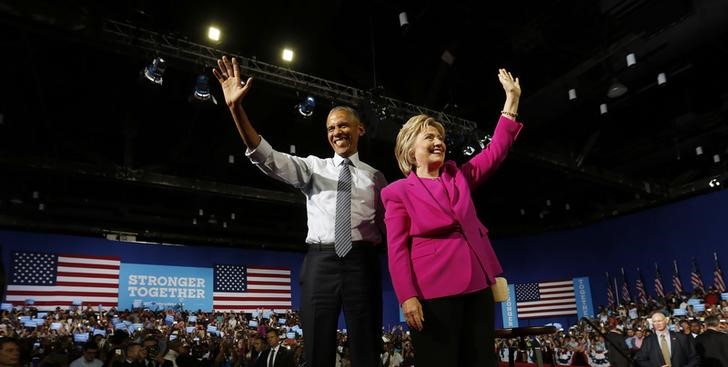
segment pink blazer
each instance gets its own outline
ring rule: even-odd
[[[494,277],[503,271],[487,236],[488,230],[479,220],[471,197],[471,191],[491,175],[504,159],[522,127],[520,123],[501,116],[496,127],[492,141],[483,151],[459,167],[452,161],[446,161],[440,175],[450,198],[450,203],[436,203],[413,172],[406,178],[394,182],[383,189],[381,195],[385,208],[385,217],[388,245],[388,264],[395,292],[400,303],[414,296],[423,300],[469,293],[485,288],[494,283]]]

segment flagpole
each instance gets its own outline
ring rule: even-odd
[[[621,305],[621,299],[619,295],[619,288],[618,290],[616,275],[614,279],[615,295],[615,303],[619,305],[620,303]]]

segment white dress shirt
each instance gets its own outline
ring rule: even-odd
[[[275,151],[265,139],[261,138],[260,144],[254,150],[246,149],[246,157],[267,175],[298,188],[306,197],[308,233],[305,243],[314,244],[333,244],[335,236],[335,223],[337,184],[343,158],[337,155],[324,159],[313,156],[303,158]],[[365,241],[377,244],[381,242],[383,208],[380,197],[380,191],[387,183],[382,173],[359,160],[358,152],[349,157],[352,163],[350,167],[352,175],[352,203],[351,207],[352,241]]]
[[[83,356],[79,358],[78,358],[70,363],[69,367],[102,367],[104,362],[99,359],[95,358],[94,360],[90,362],[86,361],[84,357]]]
[[[280,345],[270,349],[269,352],[267,361],[266,365],[267,367],[271,367],[274,366],[276,356],[277,352],[280,347]]]

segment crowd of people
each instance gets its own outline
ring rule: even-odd
[[[682,337],[673,334],[685,334],[685,360],[673,362],[670,366],[728,366],[728,300],[721,300],[719,293],[713,289],[705,293],[699,290],[691,295],[678,296],[672,294],[660,299],[649,299],[647,304],[631,302],[598,309],[598,314],[589,322],[584,320],[563,328],[554,334],[520,339],[502,339],[497,341],[497,351],[502,362],[513,364],[517,362],[533,363],[539,365],[573,365],[598,367],[615,366],[629,366],[632,360],[637,366],[665,366],[664,358],[655,362],[656,353],[662,354],[659,344],[650,343],[651,337],[662,332],[669,333],[677,343]],[[673,359],[678,353],[678,348],[669,351]],[[700,311],[696,311],[696,304],[701,304]],[[704,342],[707,337],[717,341]]]

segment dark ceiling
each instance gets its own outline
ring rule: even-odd
[[[3,85],[0,89],[0,228],[97,235],[122,232],[144,241],[299,249],[306,232],[304,198],[294,190],[264,176],[243,157],[241,144],[226,107],[188,102],[197,73],[210,73],[209,57],[187,58],[183,50],[205,45],[263,63],[367,92],[359,105],[370,131],[360,148],[362,158],[384,172],[390,182],[400,177],[392,154],[394,134],[404,120],[401,114],[376,115],[380,95],[475,122],[477,131],[449,123],[451,158],[463,161],[462,149],[478,136],[493,130],[504,96],[496,77],[498,67],[506,67],[522,79],[521,115],[526,126],[507,161],[496,176],[475,194],[479,213],[495,238],[572,228],[717,190],[728,184],[728,0],[691,0],[511,1],[499,3],[476,1],[348,1],[218,2],[126,1],[109,3],[77,0],[68,2],[0,2]],[[260,132],[281,151],[295,145],[297,155],[332,155],[325,140],[324,121],[327,109],[346,98],[319,98],[313,118],[303,119],[292,107],[310,92],[305,85],[275,82],[257,73],[257,81],[245,104]],[[163,87],[153,88],[140,82],[139,71],[158,54],[168,60]],[[207,26],[214,23],[223,30],[222,42],[211,46],[205,38]],[[136,30],[127,38],[109,31],[110,19]],[[283,45],[295,49],[296,60],[285,66],[278,56]],[[608,98],[606,92],[617,80],[629,89],[622,97]],[[155,33],[159,50],[143,46],[140,41],[148,33]],[[397,15],[406,10],[410,25],[401,27]],[[628,68],[626,55],[634,52],[637,64]],[[665,73],[667,83],[657,84],[657,73]],[[454,57],[452,64],[442,61],[445,51]],[[212,82],[213,95],[222,100],[219,88]],[[568,90],[574,88],[578,98],[569,101]],[[608,113],[600,114],[601,103],[607,104]]]

